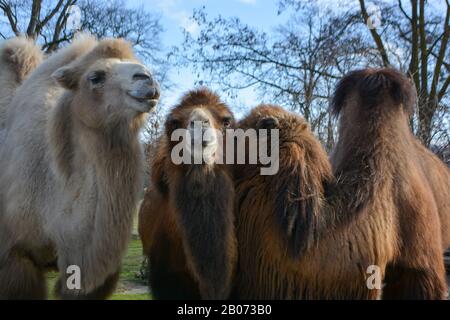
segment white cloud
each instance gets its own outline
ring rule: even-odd
[[[180,5],[178,0],[165,0],[163,1],[158,1],[158,7],[163,13],[166,17],[174,21],[180,25],[183,29],[190,33],[194,35],[198,33],[199,29],[199,25],[191,17],[192,13],[185,10],[180,10],[176,8]]]
[[[200,27],[197,22],[189,18],[183,22],[182,23],[182,27],[189,33],[194,35],[198,34]]]
[[[257,0],[237,0],[240,2],[246,4],[256,4]]]
[[[185,11],[179,11],[177,12],[173,12],[170,17],[178,22],[181,27],[188,32],[194,35],[198,33],[200,27],[196,21],[194,21],[189,13]]]

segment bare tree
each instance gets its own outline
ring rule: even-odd
[[[394,66],[410,74],[414,80],[420,99],[415,125],[418,136],[428,145],[433,141],[445,145],[449,140],[449,102],[446,96],[449,84],[448,38],[449,26],[448,0],[447,13],[433,12],[425,0],[411,0],[410,14],[406,13],[403,1],[371,1],[371,7],[363,0],[347,0],[348,6],[336,10],[319,7],[317,3],[304,0],[279,0],[280,12],[291,12],[292,16],[287,22],[272,32],[259,31],[244,24],[238,18],[208,17],[203,10],[194,12],[193,18],[201,27],[199,35],[195,37],[186,32],[184,44],[173,51],[181,64],[202,71],[206,78],[201,80],[205,83],[219,84],[225,91],[234,91],[250,87],[257,87],[263,101],[269,99],[300,113],[308,120],[328,149],[332,146],[335,132],[334,123],[327,112],[328,102],[337,79],[350,70],[370,66]],[[381,20],[381,25],[371,24],[374,3]]]
[[[371,28],[370,33],[372,38],[381,57],[384,66],[393,65],[399,67],[392,59],[392,51],[389,55],[388,43],[394,41],[399,44],[392,49],[401,48],[407,54],[403,55],[404,60],[403,71],[408,73],[413,80],[418,93],[418,101],[417,116],[418,122],[417,135],[426,145],[430,145],[436,134],[436,127],[434,122],[443,120],[435,118],[438,114],[442,114],[442,108],[448,109],[450,105],[446,96],[450,83],[449,39],[450,33],[450,5],[449,0],[445,0],[445,7],[444,12],[435,12],[430,7],[428,2],[424,0],[397,0],[395,4],[378,3],[388,13],[385,17],[384,28]],[[359,0],[362,19],[366,21],[370,18],[367,8],[366,0]]]
[[[122,37],[132,42],[142,56],[152,62],[156,59],[161,51],[161,41],[160,36],[163,31],[158,15],[148,12],[142,6],[138,8],[128,8],[123,0],[50,0],[46,1],[40,0],[0,0],[0,8],[6,19],[0,20],[0,36],[5,38],[24,34],[37,40],[47,52],[53,51],[63,44],[72,40],[75,32],[81,30],[88,31],[100,38],[107,37]],[[67,24],[71,14],[75,12],[74,8],[78,8],[81,15],[78,25],[74,27]]]
[[[372,53],[366,52],[367,44],[356,34],[347,33],[347,28],[357,17],[354,13],[344,14],[344,18],[331,15],[320,16],[313,14],[314,7],[307,5],[298,9],[285,25],[280,26],[272,33],[262,32],[249,27],[236,18],[227,19],[220,17],[209,19],[204,11],[196,11],[193,17],[202,28],[197,38],[186,32],[184,44],[172,52],[181,64],[200,70],[207,75],[207,79],[200,79],[206,83],[217,83],[227,92],[253,87],[257,88],[262,100],[274,101],[302,114],[311,124],[326,147],[330,150],[334,143],[335,125],[328,111],[328,102],[335,82],[355,64],[347,62],[349,56],[358,54],[375,57]]]

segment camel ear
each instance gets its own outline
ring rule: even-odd
[[[65,66],[67,67],[62,67],[58,69],[52,74],[52,78],[56,81],[64,88],[71,90],[75,90],[78,86],[78,82],[79,78],[75,68]]]

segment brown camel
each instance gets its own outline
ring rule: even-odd
[[[442,255],[448,236],[446,220],[449,214],[448,199],[434,194],[436,190],[442,193],[449,193],[448,170],[418,144],[409,130],[407,118],[414,101],[413,91],[407,79],[395,70],[365,70],[347,75],[337,86],[333,103],[334,113],[341,114],[339,140],[332,157],[333,173],[324,151],[312,134],[304,120],[275,106],[260,106],[238,125],[242,128],[274,128],[280,130],[280,170],[275,176],[261,176],[257,174],[258,165],[238,166],[236,186],[236,220],[239,258],[233,298],[276,299],[373,299],[381,297],[381,281],[387,277],[382,298],[441,299],[446,297],[445,273]],[[426,167],[435,172],[430,175]]]
[[[338,85],[333,103],[333,112],[340,116],[340,138],[333,154],[332,161],[335,174],[338,179],[350,181],[355,197],[355,203],[352,209],[358,215],[364,212],[361,208],[365,207],[374,212],[377,201],[380,210],[391,203],[395,216],[394,223],[397,240],[395,256],[388,261],[386,272],[386,285],[383,291],[383,299],[433,299],[444,298],[446,294],[445,274],[442,259],[443,251],[450,246],[450,170],[414,137],[409,127],[409,117],[415,102],[415,91],[410,81],[401,73],[393,69],[363,69],[350,73]],[[361,173],[359,181],[352,179],[357,172]],[[382,191],[386,198],[381,197]]]
[[[222,103],[217,95],[206,89],[199,89],[186,94],[178,105],[174,107],[167,118],[165,135],[157,142],[156,153],[151,162],[151,184],[147,192],[139,214],[139,231],[144,247],[144,252],[150,259],[150,283],[154,296],[158,299],[222,299],[228,297],[236,253],[233,220],[234,187],[229,167],[212,161],[223,135],[218,135],[200,144],[200,152],[205,160],[198,164],[187,163],[175,164],[171,155],[177,143],[170,138],[179,129],[192,130],[196,121],[201,124],[201,130],[212,128],[222,131],[233,126],[234,122],[232,113],[226,105]],[[193,133],[190,143],[194,143],[195,132],[189,131]]]

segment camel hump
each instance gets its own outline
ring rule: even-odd
[[[35,44],[33,40],[25,37],[17,37],[5,41],[0,48],[1,65],[7,65],[14,73],[16,79],[10,79],[13,81],[22,82],[27,77],[29,73],[35,69],[37,65],[43,60],[43,54],[39,46]]]
[[[413,85],[409,78],[401,72],[392,68],[365,68],[367,69],[358,70],[351,72],[341,79],[337,85],[332,102],[331,107],[333,114],[338,116],[345,106],[347,99],[352,92],[358,94],[360,101],[360,106],[366,108],[373,108],[377,106],[391,108],[401,106],[408,114],[412,113],[416,98],[416,93]],[[389,97],[392,103],[385,103]]]
[[[43,58],[43,55],[40,49],[34,42],[34,41],[25,37],[17,37],[4,41],[0,46],[0,129],[3,129],[6,125],[9,106],[15,94],[17,89],[29,75],[41,62]]]

